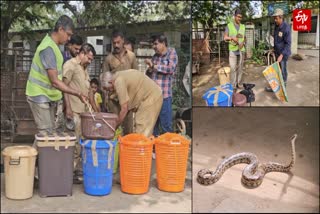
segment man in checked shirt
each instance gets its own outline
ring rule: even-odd
[[[147,71],[147,75],[152,79],[159,85],[162,90],[163,96],[163,102],[161,110],[156,124],[154,130],[153,135],[156,137],[160,135],[159,127],[161,127],[162,132],[173,132],[172,123],[172,81],[177,65],[178,61],[178,57],[176,52],[174,48],[169,48],[167,42],[167,38],[163,35],[157,35],[152,38],[153,46],[155,53],[152,59],[146,59],[145,62],[149,67]]]

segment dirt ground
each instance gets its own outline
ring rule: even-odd
[[[191,162],[189,158],[184,191],[177,193],[173,193],[161,191],[157,188],[155,160],[153,160],[149,190],[147,193],[140,195],[133,195],[121,192],[119,173],[114,174],[112,190],[111,194],[104,196],[92,196],[85,194],[83,185],[79,184],[73,184],[73,195],[69,197],[53,197],[41,198],[38,194],[38,190],[35,186],[32,198],[25,200],[12,200],[5,197],[4,186],[4,173],[1,173],[1,213],[30,213],[34,212],[49,213],[77,213],[81,212],[90,213],[159,213],[176,212],[191,213]]]
[[[289,213],[300,212],[319,212],[319,108],[218,108],[203,108],[199,107],[193,109],[193,212],[227,212],[231,213],[240,212],[285,212]],[[261,162],[272,161],[282,163],[288,163],[291,159],[291,150],[290,137],[295,133],[299,134],[296,140],[296,162],[291,173],[272,172],[267,174],[260,187],[253,189],[247,189],[241,183],[242,171],[247,164],[237,164],[226,171],[218,182],[209,186],[200,185],[196,180],[197,173],[200,169],[207,168],[215,170],[217,166],[224,158],[240,152],[250,152],[256,154]]]
[[[289,57],[288,64],[288,81],[287,86],[288,102],[280,102],[273,93],[267,92],[264,89],[268,84],[262,72],[267,66],[259,66],[245,69],[242,79],[246,83],[253,83],[257,85],[253,89],[256,97],[256,101],[252,103],[252,106],[319,106],[319,50],[313,49],[298,49],[298,53],[304,54],[308,57],[304,60],[298,61]],[[212,64],[207,66],[203,66],[201,69],[201,75],[193,74],[193,106],[206,106],[205,101],[200,97],[210,88],[219,85],[219,78],[217,72],[216,64]],[[226,62],[225,66],[228,66],[228,59],[221,60]]]

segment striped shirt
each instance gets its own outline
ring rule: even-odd
[[[168,48],[166,53],[163,55],[156,54],[152,57],[152,61],[154,65],[157,65],[157,71],[155,68],[151,74],[151,78],[159,85],[162,90],[163,94],[163,98],[167,98],[172,96],[172,79],[176,69],[178,61],[178,57],[176,52],[174,48]]]

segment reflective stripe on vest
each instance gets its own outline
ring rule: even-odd
[[[243,43],[245,34],[245,26],[242,24],[240,24],[239,31],[237,31],[236,27],[235,27],[233,22],[231,22],[228,24],[229,36],[231,37],[235,37],[238,33],[242,35],[243,36],[242,38],[238,38],[238,43]],[[234,45],[234,43],[233,42],[229,42],[229,50],[231,51],[235,51],[239,50],[239,46],[238,45]],[[245,51],[245,46],[243,46],[241,50],[241,51]]]
[[[50,85],[43,82],[37,79],[32,77],[33,76],[29,76],[28,81],[29,81],[36,84],[48,89],[52,90],[53,89],[54,89],[50,83]]]
[[[34,96],[43,95],[48,97],[52,101],[56,101],[61,99],[62,95],[61,91],[53,87],[49,79],[47,71],[44,69],[39,53],[43,50],[49,47],[53,49],[56,59],[58,74],[58,79],[62,81],[62,71],[63,57],[61,52],[58,46],[51,38],[48,33],[44,38],[39,45],[33,58],[31,67],[27,83],[26,90],[26,96]]]
[[[32,62],[32,63],[31,67],[36,71],[40,73],[45,76],[48,76],[47,71],[45,69],[41,69],[39,66]],[[58,75],[61,75],[62,74],[62,70],[58,70]]]

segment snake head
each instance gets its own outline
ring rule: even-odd
[[[296,134],[295,134],[291,137],[291,141],[295,141],[295,139],[296,139],[298,135]]]
[[[213,172],[211,170],[207,169],[203,169],[199,171],[197,175],[197,179],[198,183],[202,184],[203,185],[210,185],[216,182],[219,179],[214,178],[212,175]]]

